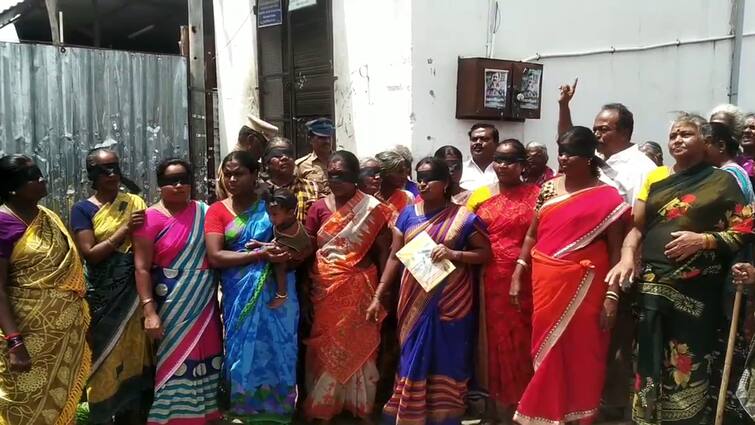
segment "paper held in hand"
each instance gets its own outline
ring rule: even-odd
[[[446,259],[439,262],[433,262],[431,259],[431,254],[433,250],[438,244],[424,231],[409,242],[400,250],[396,254],[399,259],[423,288],[427,292],[429,292],[451,273],[456,269],[455,265],[450,261]]]

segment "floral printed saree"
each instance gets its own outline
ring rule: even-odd
[[[732,257],[743,245],[744,235],[752,231],[752,211],[735,180],[727,172],[705,165],[699,165],[652,184],[646,205],[646,224],[639,299],[641,311],[638,334],[639,350],[637,385],[632,418],[639,424],[693,424],[706,423],[706,406],[709,400],[710,362],[721,314],[722,288]],[[678,230],[710,234],[716,239],[717,249],[702,250],[683,261],[677,262],[665,257],[664,248],[674,238],[670,235]]]

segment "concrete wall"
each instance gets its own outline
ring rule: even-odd
[[[359,156],[371,155],[399,144],[411,145],[412,123],[412,8],[415,3],[405,0],[333,0],[333,21],[336,125],[337,129],[337,143],[340,147],[354,151]]]
[[[740,69],[739,90],[738,92],[739,100],[738,104],[744,109],[749,112],[755,112],[755,12],[755,2],[744,0],[747,5],[745,8],[745,15],[743,31],[747,36],[743,39]]]
[[[727,100],[732,42],[724,41],[628,53],[606,54],[543,60],[544,68],[542,115],[540,120],[528,120],[523,124],[498,122],[502,136],[519,138],[524,141],[537,140],[555,148],[558,86],[579,76],[580,80],[572,108],[575,124],[590,126],[601,104],[617,101],[625,103],[635,114],[635,140],[664,140],[672,111],[682,109],[706,112],[714,105]],[[729,35],[730,5],[728,1],[687,0],[615,2],[584,0],[567,2],[499,0],[500,12],[499,28],[494,36],[493,58],[520,60],[537,54],[559,53],[618,47],[635,47],[671,41]],[[417,121],[412,141],[416,152],[425,152],[450,140],[467,153],[466,132],[473,121],[455,120],[456,56],[484,56],[488,1],[481,0],[463,2],[418,0],[426,4],[422,13],[415,13],[414,34],[415,97],[413,106]],[[431,56],[436,65],[432,80],[424,79],[418,68]],[[434,90],[435,98],[427,96],[428,89]]]
[[[259,107],[258,101],[256,19],[253,10],[256,0],[213,0],[217,58],[217,72],[219,96],[221,155],[225,154],[235,145],[239,128],[243,125],[248,114],[258,115]]]
[[[354,151],[359,156],[370,155],[399,143],[409,145],[417,157],[429,154],[443,144],[453,144],[468,153],[467,131],[473,121],[455,119],[457,57],[485,56],[489,50],[494,58],[519,60],[541,54],[544,67],[542,118],[521,123],[495,121],[503,136],[543,142],[555,148],[558,85],[581,78],[572,107],[574,123],[589,126],[602,103],[623,102],[635,113],[635,141],[655,140],[665,144],[667,128],[674,111],[689,110],[704,113],[727,100],[733,41],[706,42],[627,53],[581,55],[576,57],[548,58],[549,54],[592,51],[612,47],[639,47],[678,40],[685,41],[730,35],[731,0],[601,1],[595,0],[549,1],[497,0],[500,12],[496,34],[487,31],[496,0],[332,0],[337,139],[339,146]],[[230,146],[245,114],[257,111],[255,16],[247,17],[255,0],[215,0],[217,42],[223,128]],[[739,104],[750,111],[755,108],[755,68],[755,36],[744,37]],[[755,5],[747,1],[744,33],[755,34]]]

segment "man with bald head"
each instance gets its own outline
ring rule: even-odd
[[[534,184],[538,186],[542,186],[547,181],[553,178],[555,174],[553,169],[550,168],[547,164],[549,159],[548,154],[547,147],[540,143],[532,141],[526,145],[527,165],[525,169],[523,177],[526,183]]]

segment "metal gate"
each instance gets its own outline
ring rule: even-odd
[[[307,137],[306,122],[314,118],[325,117],[334,118],[334,85],[332,41],[331,0],[319,0],[311,6],[288,11],[289,0],[278,3],[285,11],[281,25],[258,28],[258,59],[260,102],[260,114],[263,119],[278,126],[282,134],[292,139],[297,156],[301,156],[311,151]]]
[[[87,151],[96,146],[109,146],[119,152],[124,173],[141,186],[148,202],[157,199],[155,166],[163,157],[176,156],[188,159],[187,67],[184,57],[81,48],[61,48],[45,45],[0,43],[0,154],[21,153],[34,157],[48,180],[49,195],[42,202],[66,219],[73,203],[91,195],[85,169],[85,158]]]

